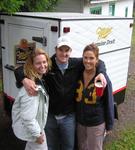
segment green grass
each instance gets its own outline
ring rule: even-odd
[[[128,128],[126,128],[126,130],[120,132],[119,135],[120,133],[119,139],[116,140],[110,143],[109,142],[107,143],[106,144],[104,148],[104,150],[135,150],[135,125],[134,127]]]
[[[135,17],[135,11],[134,9],[133,17]]]

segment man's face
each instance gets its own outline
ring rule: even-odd
[[[71,49],[71,48],[65,45],[62,46],[58,48],[56,48],[56,55],[57,61],[61,64],[68,63],[69,58],[72,50]]]

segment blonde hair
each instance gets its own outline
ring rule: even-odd
[[[30,79],[35,81],[35,79],[40,78],[40,76],[36,70],[35,69],[33,65],[33,61],[36,56],[41,55],[41,54],[45,56],[48,64],[48,70],[47,71],[50,69],[51,65],[51,61],[47,53],[41,48],[36,48],[36,49],[32,51],[32,52],[28,57],[24,65],[24,73],[26,77]]]

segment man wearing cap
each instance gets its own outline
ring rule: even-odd
[[[51,71],[44,77],[45,83],[43,84],[47,84],[49,89],[49,111],[48,118],[45,130],[45,133],[47,138],[48,150],[72,150],[74,149],[75,129],[75,98],[74,100],[75,94],[76,86],[79,76],[83,69],[82,60],[81,58],[69,58],[72,50],[71,47],[71,43],[69,39],[65,36],[63,36],[58,39],[56,49],[56,54],[51,57],[52,62],[52,66]],[[34,82],[26,78],[24,78],[24,76],[22,72],[22,68],[19,68],[15,70],[15,74],[17,81],[17,85],[19,86],[21,82],[23,83],[26,88],[26,89],[30,95],[34,95],[35,90],[36,86]],[[105,69],[104,64],[101,60],[98,66],[98,72],[102,72],[105,73]],[[100,79],[103,81],[102,82],[106,83],[105,79],[102,73],[95,79]]]

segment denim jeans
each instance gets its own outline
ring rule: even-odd
[[[54,115],[50,114],[48,116],[47,123],[45,128],[45,132],[47,140],[48,150],[74,150],[75,131],[75,114],[69,114],[65,116],[66,117],[60,119],[56,119]]]

